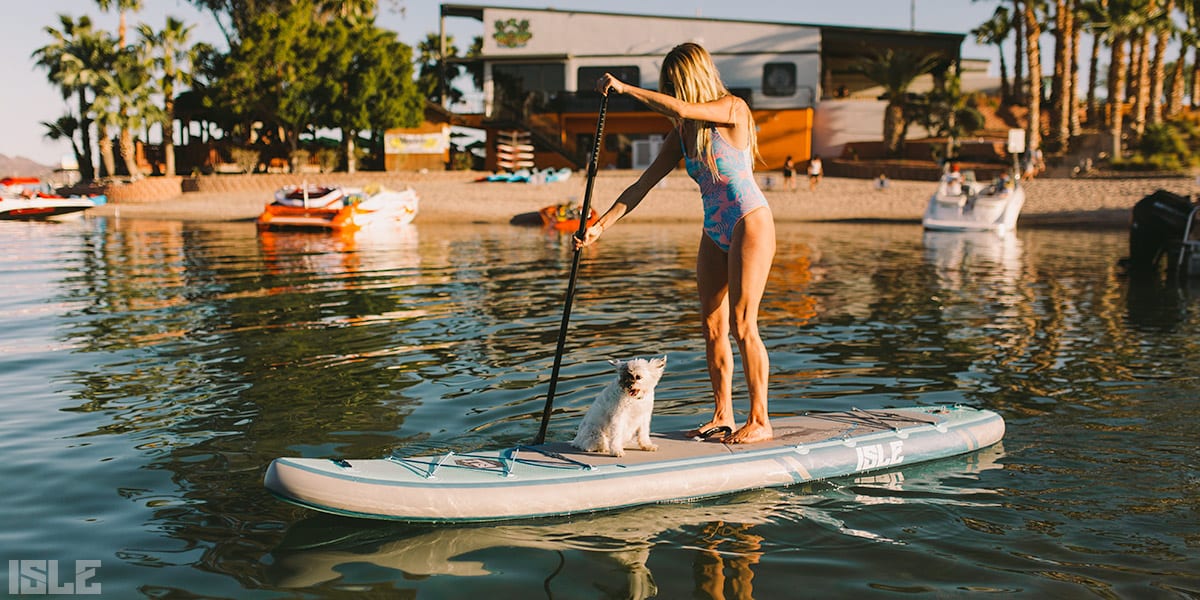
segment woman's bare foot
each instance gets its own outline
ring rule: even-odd
[[[695,429],[689,430],[685,432],[685,436],[690,438],[705,437],[705,434],[711,435],[716,432],[714,430],[724,427],[729,431],[733,431],[735,427],[735,423],[731,422],[726,423],[713,421],[711,421]]]
[[[727,444],[747,444],[761,442],[769,440],[773,438],[773,431],[769,423],[747,423],[746,425],[729,435],[725,437],[722,441]]]

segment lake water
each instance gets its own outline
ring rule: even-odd
[[[517,227],[416,225],[384,235],[258,234],[251,223],[190,224],[93,218],[71,223],[0,223],[0,549],[8,593],[75,585],[113,598],[160,597],[594,598],[942,597],[993,591],[1022,597],[1193,598],[1200,596],[1200,322],[1195,288],[1129,281],[1116,264],[1126,252],[1126,233],[1020,229],[1015,237],[923,233],[918,225],[780,224],[779,250],[760,319],[771,358],[772,413],[957,403],[998,411],[1009,426],[1003,443],[969,455],[855,478],[565,519],[476,527],[410,526],[321,515],[277,501],[261,486],[265,465],[278,456],[367,457],[526,443],[536,435],[553,360],[571,252],[565,237]],[[710,412],[692,280],[698,226],[626,224],[585,252],[549,438],[568,439],[596,391],[610,379],[609,359],[667,353],[668,371],[658,388],[655,429],[691,428]],[[739,372],[736,407],[748,409]]]

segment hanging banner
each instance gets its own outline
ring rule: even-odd
[[[449,151],[449,128],[445,128],[441,132],[415,133],[392,131],[385,133],[384,142],[386,154],[443,154]]]

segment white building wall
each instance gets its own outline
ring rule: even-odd
[[[531,62],[566,61],[565,86],[568,90],[590,90],[593,82],[576,82],[577,68],[589,66],[634,65],[639,67],[643,87],[656,88],[662,58],[677,44],[691,41],[703,45],[712,55],[727,87],[752,89],[752,103],[756,109],[813,107],[819,97],[821,31],[815,27],[768,23],[717,21],[693,19],[497,8],[485,8],[484,13],[483,55],[487,58],[518,60],[525,57]],[[796,93],[791,96],[763,96],[762,91],[763,66],[768,63],[790,62],[796,65]],[[504,32],[520,32],[519,36],[508,35],[509,46],[497,40],[505,39]]]

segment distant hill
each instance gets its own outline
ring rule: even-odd
[[[53,172],[53,167],[44,165],[37,163],[30,159],[23,157],[10,157],[6,155],[0,154],[0,177],[14,176],[33,177],[41,177]]]

